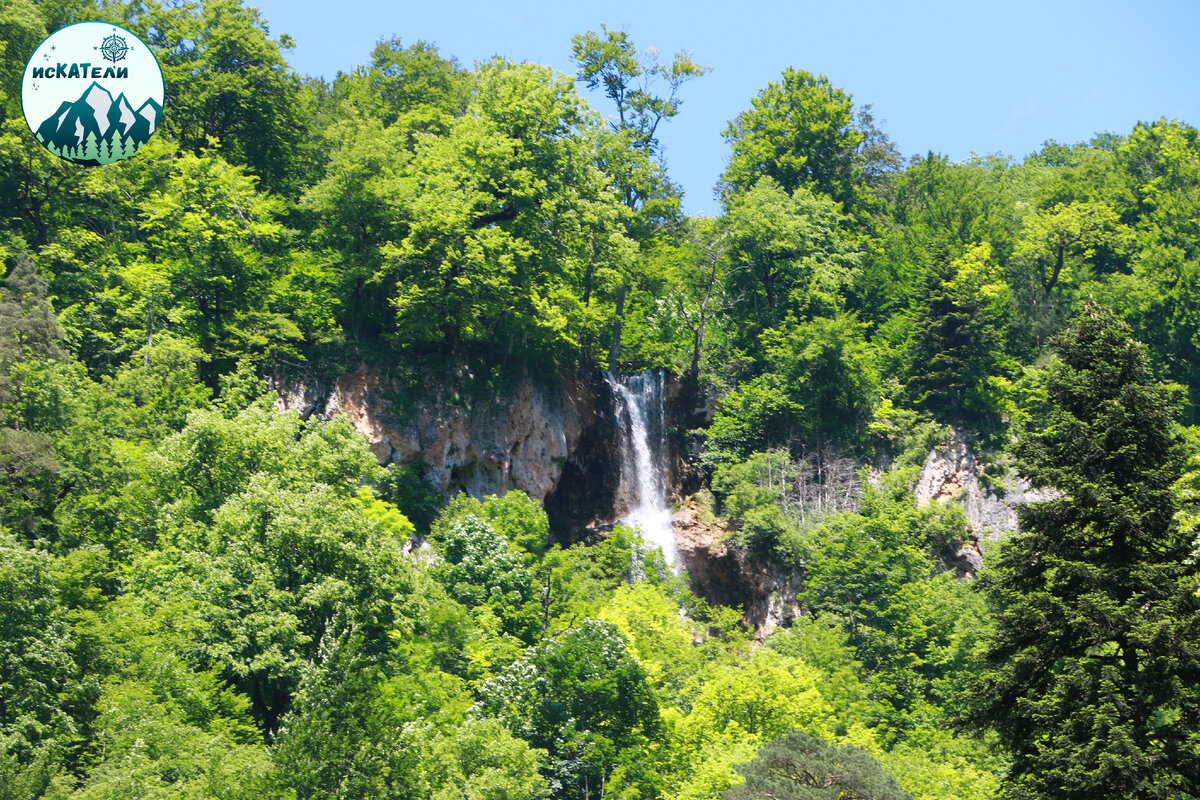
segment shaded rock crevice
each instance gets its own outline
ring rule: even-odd
[[[562,463],[559,477],[554,487],[543,499],[554,540],[564,544],[585,539],[601,531],[617,517],[616,503],[619,489],[621,458],[614,397],[610,386],[598,372],[588,376],[588,384],[592,389],[587,407],[576,410],[584,422],[574,447]]]
[[[742,624],[754,632],[755,640],[760,642],[778,628],[790,626],[804,612],[798,598],[803,590],[803,579],[800,573],[784,569],[772,564],[751,559],[739,548],[731,546],[728,541],[732,528],[728,521],[710,518],[695,497],[689,497],[675,513],[673,519],[679,563],[686,572],[691,589],[712,604],[745,609]]]
[[[705,393],[697,377],[689,374],[678,376],[668,374],[664,387],[664,408],[666,431],[666,439],[667,488],[670,499],[677,503],[699,491],[705,485],[705,477],[699,461],[700,450],[703,437],[694,433],[708,427],[715,416],[715,400],[711,394]]]

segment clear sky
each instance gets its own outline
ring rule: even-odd
[[[574,74],[569,48],[572,35],[601,27],[626,30],[639,48],[654,47],[668,55],[682,48],[713,72],[683,87],[681,114],[659,128],[672,179],[685,188],[684,208],[690,213],[718,213],[711,191],[728,158],[721,132],[759,90],[791,66],[826,75],[860,104],[871,104],[878,123],[905,156],[933,151],[959,159],[995,151],[1021,158],[1050,138],[1066,143],[1089,139],[1096,132],[1127,133],[1137,121],[1168,117],[1200,126],[1200,0],[862,0],[844,3],[803,1],[731,3],[610,0],[602,4],[516,0],[483,3],[476,0],[340,0],[318,3],[299,0],[245,0],[262,11],[273,36],[289,32],[298,43],[288,58],[298,73],[329,78],[366,61],[377,39],[397,35],[406,45],[424,39],[467,66],[497,54],[514,61],[532,61]],[[610,111],[603,96],[588,99],[604,115]]]

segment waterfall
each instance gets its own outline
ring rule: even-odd
[[[647,546],[660,548],[668,564],[676,568],[676,553],[671,510],[667,502],[665,444],[664,379],[662,370],[647,370],[636,374],[607,379],[614,392],[622,461],[620,484],[620,495],[629,499],[629,512],[618,522],[640,526]]]

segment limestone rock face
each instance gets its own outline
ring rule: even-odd
[[[1017,508],[1020,504],[1047,499],[1048,495],[1045,491],[1032,488],[1027,480],[1007,471],[996,481],[986,483],[980,479],[989,464],[976,459],[963,432],[955,428],[948,443],[930,451],[915,489],[918,503],[957,501],[963,506],[973,534],[981,541],[993,541],[1017,527]]]
[[[692,589],[712,603],[722,605],[734,605],[741,601],[743,589],[741,566],[732,549],[727,546],[726,539],[729,533],[728,523],[720,518],[706,521],[695,498],[689,498],[672,517],[672,524],[675,534],[679,566],[687,573],[692,585]]]
[[[509,392],[485,398],[468,398],[454,389],[454,380],[413,386],[365,366],[342,376],[327,387],[318,382],[274,378],[280,410],[294,410],[306,417],[316,414],[325,420],[341,413],[364,435],[381,464],[421,464],[433,489],[448,494],[463,490],[478,497],[517,488],[541,502],[554,489],[585,432],[597,422],[595,384],[580,378],[567,379],[556,389],[546,389],[527,377],[516,381]]]
[[[1032,488],[1027,480],[1016,475],[1009,470],[991,481],[982,480],[990,465],[975,456],[964,433],[956,428],[945,444],[930,451],[914,491],[918,503],[943,502],[957,502],[963,506],[970,527],[962,539],[947,543],[943,557],[946,566],[955,569],[960,577],[972,577],[983,564],[981,545],[995,540],[1018,527],[1017,509],[1020,504],[1048,499],[1051,495],[1045,490]]]

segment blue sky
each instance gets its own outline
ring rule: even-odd
[[[824,74],[861,104],[871,104],[878,122],[904,155],[934,151],[958,159],[995,151],[1022,158],[1050,138],[1067,143],[1087,139],[1097,132],[1127,133],[1137,121],[1168,117],[1200,126],[1200,0],[1091,0],[1008,0],[809,2],[682,3],[611,0],[603,5],[512,1],[508,3],[350,0],[319,4],[294,0],[245,0],[262,11],[273,35],[289,32],[298,44],[288,57],[298,73],[330,77],[364,63],[378,38],[398,35],[405,44],[426,39],[467,66],[498,53],[511,60],[538,62],[572,74],[571,35],[600,27],[626,30],[638,47],[654,47],[668,55],[683,47],[713,72],[684,87],[681,115],[659,128],[672,178],[683,186],[688,213],[718,213],[711,191],[728,158],[721,132],[759,90],[789,66]],[[610,112],[603,97],[588,97],[595,109]]]

